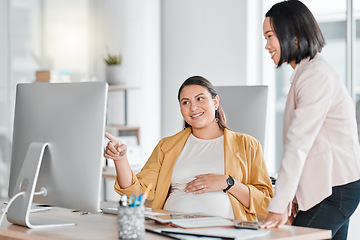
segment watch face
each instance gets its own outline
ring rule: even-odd
[[[232,184],[233,186],[235,182],[233,178],[231,177],[230,176],[227,180],[228,185],[232,186]]]

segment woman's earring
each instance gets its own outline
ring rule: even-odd
[[[215,121],[218,122],[219,122],[219,120],[216,116]]]

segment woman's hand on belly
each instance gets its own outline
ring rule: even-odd
[[[221,191],[227,187],[227,185],[226,181],[228,177],[229,176],[225,175],[211,173],[209,174],[203,174],[195,176],[195,179],[187,183],[185,188],[184,191],[188,193],[201,194],[201,193]]]

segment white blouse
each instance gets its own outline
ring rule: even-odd
[[[220,174],[224,174],[224,136],[214,139],[206,140],[197,138],[191,133],[174,167],[171,182],[171,190],[169,196],[165,202],[164,209],[174,211],[189,213],[204,213],[209,215],[225,217],[226,218],[234,218],[234,216],[230,200],[227,194],[221,190],[216,192],[210,192],[198,194],[187,193],[183,191],[187,183],[195,179],[196,175],[211,173]]]

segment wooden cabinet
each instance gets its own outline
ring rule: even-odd
[[[112,132],[116,131],[116,135],[119,136],[136,136],[139,144],[140,144],[140,135],[139,137],[140,128],[136,126],[129,126],[128,123],[128,92],[132,90],[139,89],[138,87],[124,87],[112,85],[109,85],[108,92],[109,90],[109,94],[117,94],[117,92],[123,92],[124,108],[123,115],[124,113],[124,122],[120,124],[112,123],[106,125],[106,130]]]

